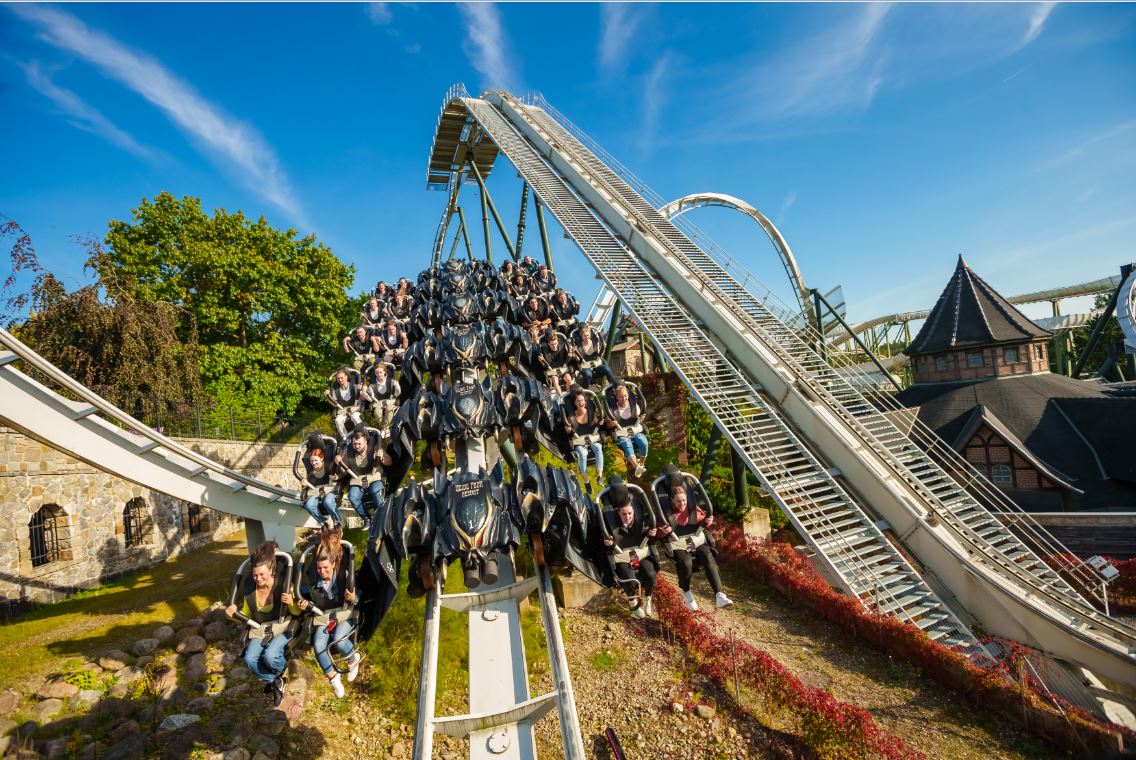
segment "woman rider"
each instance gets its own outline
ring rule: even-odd
[[[331,481],[335,471],[329,460],[335,456],[336,448],[334,440],[317,431],[310,434],[306,443],[297,450],[293,466],[294,475],[302,482],[301,502],[305,510],[319,523],[339,523],[341,519],[336,507],[336,490]],[[302,463],[304,470],[303,474],[299,471]]]
[[[570,442],[576,455],[579,472],[582,479],[587,483],[587,461],[589,448],[593,453],[598,484],[603,484],[603,447],[600,441],[599,430],[602,421],[594,405],[589,405],[587,394],[577,386],[569,394],[570,402],[567,406],[566,426]]]
[[[294,633],[294,627],[285,626],[283,630],[272,631],[269,627],[287,615],[295,616],[301,612],[289,590],[287,573],[277,572],[276,542],[271,540],[256,547],[250,555],[250,577],[243,578],[244,602],[249,618],[262,626],[250,632],[243,654],[243,660],[250,671],[265,683],[265,694],[272,694],[274,705],[279,706],[283,698],[286,666],[286,648]],[[230,604],[225,611],[230,619],[241,609],[235,604]],[[265,636],[265,630],[271,631],[271,635]]]
[[[348,588],[348,563],[344,562],[341,525],[332,528],[322,527],[313,565],[307,568],[301,582],[301,598],[298,606],[304,611],[314,606],[325,612],[357,602],[355,591]],[[341,677],[333,666],[329,647],[333,647],[344,656],[349,654],[347,680],[352,683],[357,677],[362,655],[356,651],[350,637],[353,630],[352,621],[333,618],[314,626],[311,644],[317,661],[328,679],[332,690],[337,698],[342,698],[345,692]],[[333,626],[331,620],[338,620]]]
[[[648,538],[655,538],[658,529],[647,524],[642,517],[636,515],[627,486],[618,481],[609,487],[610,499],[615,511],[617,525],[612,530],[610,536],[604,538],[604,544],[613,553],[615,576],[622,581],[638,580],[645,599],[645,607],[635,609],[635,617],[649,616],[653,614],[652,596],[658,570],[657,560],[649,553],[644,552],[641,558],[636,551],[637,565],[617,559],[622,550],[642,550]],[[627,585],[621,583],[626,594]]]
[[[724,593],[718,568],[709,543],[703,543],[694,550],[694,558],[688,550],[672,547],[672,554],[675,562],[679,586],[683,593],[686,606],[692,610],[698,610],[697,604],[690,590],[693,571],[693,563],[695,556],[699,559],[708,581],[715,594],[716,606],[720,608],[732,606],[732,602]],[[709,528],[713,523],[714,519],[713,515],[708,515],[699,507],[689,508],[688,497],[685,487],[680,485],[671,491],[670,502],[674,515],[674,534],[680,537],[695,533],[700,527]],[[664,538],[673,531],[665,522],[658,530],[660,536]]]

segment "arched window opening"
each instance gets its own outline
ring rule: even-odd
[[[1011,468],[1008,465],[1001,464],[992,466],[991,474],[993,483],[1000,486],[1013,486],[1013,480]]]
[[[126,504],[123,511],[123,520],[126,548],[142,546],[148,543],[151,537],[152,529],[152,518],[146,500],[140,497],[135,497]]]
[[[39,567],[54,562],[72,559],[69,531],[69,521],[63,509],[57,505],[50,504],[42,507],[33,515],[28,525],[32,566]]]

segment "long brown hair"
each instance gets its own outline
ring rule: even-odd
[[[322,526],[320,532],[319,543],[315,553],[316,562],[325,559],[329,560],[333,567],[338,567],[342,554],[342,526],[337,524],[332,527]]]

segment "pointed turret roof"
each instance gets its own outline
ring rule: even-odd
[[[1036,340],[1050,337],[1051,333],[1037,326],[970,269],[960,254],[954,274],[915,338],[905,351],[909,356],[997,344]]]

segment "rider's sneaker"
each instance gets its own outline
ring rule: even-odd
[[[334,527],[334,524],[331,515],[325,515],[323,526],[330,530]]]
[[[632,611],[633,616],[638,619],[646,618],[646,614],[644,610],[642,605],[637,605]]]
[[[362,654],[355,651],[348,662],[349,667],[347,675],[348,682],[354,682],[358,676],[360,664],[362,660]]]
[[[339,673],[335,673],[335,675],[329,679],[329,684],[336,698],[343,698],[345,695],[345,689],[341,677]]]
[[[646,616],[651,617],[654,615],[653,600],[652,596],[647,596],[645,601],[645,605],[644,609]]]
[[[643,464],[639,464],[636,468],[633,475],[637,478],[641,477],[646,472],[646,468]]]
[[[696,601],[693,596],[692,592],[686,590],[683,594],[686,605],[689,610],[694,611],[698,611],[698,605]]]
[[[726,608],[732,606],[733,602],[726,596],[724,592],[717,592],[715,599],[716,607],[719,608]]]

